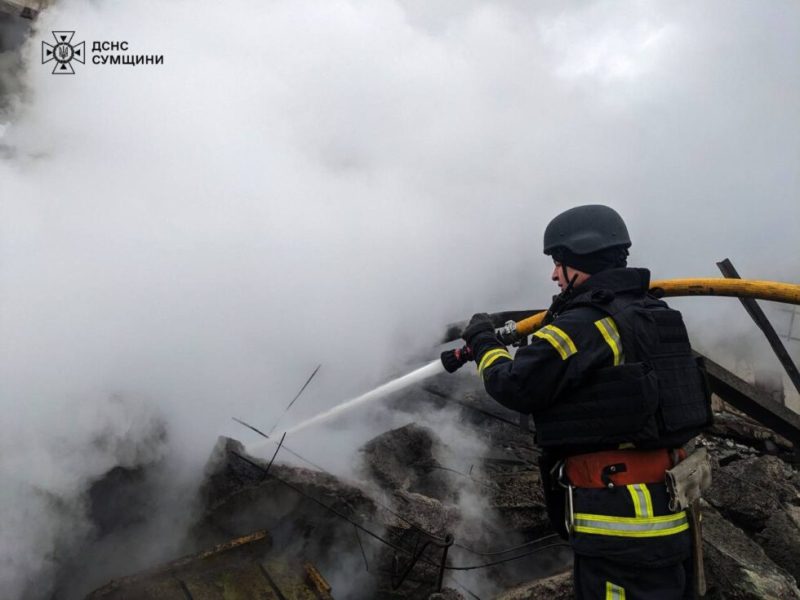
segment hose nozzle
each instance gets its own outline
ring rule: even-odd
[[[468,362],[474,360],[471,348],[466,345],[460,348],[449,350],[442,352],[440,357],[445,370],[449,373],[453,373]]]

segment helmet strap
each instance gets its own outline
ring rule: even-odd
[[[574,285],[578,277],[577,273],[569,280],[566,266],[561,264],[565,280],[567,280],[568,284],[562,292],[555,297],[545,317],[544,323],[546,324],[552,322],[553,318],[557,315],[566,304],[572,295]]]

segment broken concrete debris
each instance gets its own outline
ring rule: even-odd
[[[218,548],[263,530],[264,539],[243,545],[242,558],[212,564],[195,558],[181,563],[204,582],[204,594],[195,598],[223,598],[226,582],[249,582],[270,591],[251,597],[401,599],[495,598],[502,600],[537,598],[572,598],[571,551],[551,531],[539,485],[538,454],[530,435],[518,427],[518,416],[499,408],[463,378],[455,386],[452,378],[432,381],[424,388],[395,399],[394,409],[423,415],[438,398],[458,425],[484,438],[489,450],[456,466],[453,451],[434,429],[416,422],[375,437],[361,448],[359,480],[346,480],[315,468],[292,466],[277,459],[267,472],[268,463],[248,456],[240,442],[222,438],[210,458],[201,495],[202,510],[191,533],[188,549]],[[713,485],[703,503],[704,537],[709,599],[800,598],[796,580],[800,573],[800,476],[797,470],[797,451],[791,442],[717,400],[717,423],[697,441],[708,448],[713,461]],[[90,598],[129,598],[123,593],[170,574],[171,578],[202,586],[174,566],[167,565],[134,577],[115,580],[93,593]],[[172,598],[166,590],[148,598]],[[289,573],[278,584],[276,573]],[[258,585],[249,578],[261,573]]]

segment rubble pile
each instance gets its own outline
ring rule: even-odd
[[[516,414],[494,404],[472,379],[442,376],[392,399],[392,408],[417,420],[369,440],[358,453],[359,469],[349,481],[310,466],[304,467],[283,463],[280,451],[274,464],[248,456],[240,442],[222,437],[210,458],[201,497],[202,513],[191,533],[192,549],[209,548],[260,530],[269,532],[272,570],[277,559],[312,564],[328,582],[332,598],[395,599],[426,599],[489,598],[516,600],[533,598],[564,599],[572,597],[571,550],[551,531],[539,483],[538,454],[532,434]],[[713,462],[713,485],[703,502],[704,546],[709,599],[800,598],[797,581],[800,576],[800,484],[796,450],[790,442],[717,401],[716,424],[696,442],[707,447]],[[421,416],[446,406],[452,421],[485,441],[486,450],[478,456],[460,456]]]
[[[703,502],[703,529],[705,560],[709,589],[706,597],[716,599],[799,598],[797,583],[800,578],[800,474],[796,468],[797,454],[789,442],[733,411],[716,414],[716,424],[698,441],[709,448],[713,460],[712,485]]]

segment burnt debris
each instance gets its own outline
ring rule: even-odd
[[[536,450],[530,432],[519,426],[519,416],[492,403],[472,378],[447,376],[393,398],[394,409],[416,416],[443,407],[454,424],[486,441],[486,448],[473,456],[460,454],[425,423],[412,423],[377,436],[361,447],[358,479],[345,480],[314,466],[295,466],[302,454],[284,444],[273,463],[249,456],[240,441],[221,438],[209,459],[197,518],[186,546],[199,554],[183,559],[193,566],[186,572],[169,565],[129,578],[115,580],[93,593],[90,598],[128,598],[122,592],[166,575],[190,585],[193,577],[204,577],[206,598],[224,598],[224,582],[261,582],[265,597],[397,599],[462,598],[571,598],[571,550],[551,531],[540,489]],[[716,386],[715,425],[697,440],[712,456],[714,483],[703,503],[708,599],[800,598],[797,582],[800,551],[800,475],[796,469],[798,453],[793,441],[727,403],[726,386]],[[717,370],[736,384],[733,403],[742,408],[741,396],[760,393],[717,365]],[[242,540],[264,531],[263,540],[246,544],[248,551],[218,550],[233,540]],[[214,566],[197,558],[204,548],[217,548]],[[151,595],[155,598],[190,598],[182,587],[183,596]],[[288,573],[279,585],[273,573]],[[302,592],[282,591],[281,584]]]

